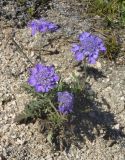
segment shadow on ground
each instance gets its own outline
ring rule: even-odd
[[[89,87],[89,91],[87,90],[83,91],[85,92],[77,93],[75,96],[75,108],[70,120],[64,126],[64,130],[61,136],[59,132],[56,133],[55,138],[56,149],[62,150],[64,149],[68,152],[70,148],[71,144],[73,144],[80,148],[80,143],[86,143],[86,139],[92,142],[97,138],[100,136],[105,140],[112,140],[112,143],[108,146],[110,147],[118,142],[116,141],[122,138],[125,138],[125,134],[122,132],[122,128],[118,129],[114,129],[114,125],[118,124],[117,123],[117,122],[114,118],[114,114],[110,112],[106,111],[104,111],[102,106],[103,104],[97,101],[96,98],[96,94],[92,91],[90,86]]]
[[[88,76],[93,77],[96,81],[100,78],[106,78],[106,77],[103,72],[99,70],[96,68],[89,66],[87,66],[86,71]],[[80,72],[82,75],[84,72],[84,64],[82,65],[83,64],[78,64],[79,67],[78,72]]]
[[[43,101],[41,101],[40,102],[36,108],[36,110],[35,110],[32,105],[32,111],[33,117],[35,112],[40,112],[39,122],[41,129],[41,135],[42,133],[47,137],[51,129],[52,133],[52,137],[51,141],[52,147],[56,150],[65,150],[68,152],[72,144],[76,145],[77,147],[81,147],[81,143],[86,143],[88,139],[91,143],[92,142],[97,138],[101,136],[104,140],[113,140],[113,143],[108,147],[110,147],[114,144],[120,139],[125,138],[125,134],[122,131],[123,128],[116,129],[114,126],[118,124],[114,117],[114,114],[109,111],[110,110],[106,111],[103,109],[103,105],[107,105],[107,108],[111,108],[104,98],[101,99],[103,99],[103,103],[99,102],[95,92],[91,89],[91,86],[87,82],[84,89],[79,88],[79,89],[76,87],[77,83],[72,82],[74,83],[70,85],[65,83],[63,84],[60,91],[66,91],[73,92],[75,100],[74,101],[74,106],[73,113],[69,115],[68,120],[69,121],[66,121],[60,126],[53,129],[53,126],[51,126],[51,121],[47,120],[46,115],[45,117],[45,112],[42,112],[42,108],[37,108],[37,107],[41,107],[41,102],[43,103]],[[27,124],[33,122],[33,120],[34,119],[25,115],[27,114],[22,114],[25,116],[17,116],[16,122],[24,123]],[[53,90],[55,96],[57,92],[55,88],[55,91]],[[32,89],[34,94],[38,94]],[[71,86],[75,86],[74,90]],[[82,79],[81,78],[81,82],[84,84]],[[39,102],[38,99],[40,99],[38,97],[37,102]],[[33,118],[36,120],[37,120],[37,118]],[[103,76],[103,73],[100,75]],[[38,96],[39,97],[39,93]]]
[[[117,124],[118,124],[114,117],[114,114],[109,111],[107,111],[103,110],[103,105],[107,105],[107,108],[110,109],[111,107],[105,99],[106,98],[102,97],[102,103],[100,103],[97,99],[96,93],[92,90],[90,85],[86,83],[84,92],[80,92],[75,94],[75,105],[74,112],[72,116],[72,120],[70,120],[67,124],[65,128],[65,135],[66,139],[64,141],[64,149],[66,146],[67,153],[69,149],[71,144],[73,143],[79,147],[81,146],[77,145],[82,142],[86,143],[86,139],[87,139],[91,142],[93,141],[100,136],[105,140],[112,140],[112,143],[108,146],[111,147],[118,142],[117,141],[123,138],[125,138],[125,134],[122,131],[123,128],[116,129],[113,127]],[[97,69],[90,66],[87,66],[86,70],[87,74],[87,76],[92,77],[97,81],[100,78],[106,78],[105,74]],[[79,63],[74,67],[78,67],[78,72],[81,73],[81,77],[83,78],[85,74],[84,68],[84,64],[80,63]]]

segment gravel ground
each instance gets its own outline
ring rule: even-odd
[[[75,1],[71,0],[67,2],[64,0],[53,0],[51,3],[51,9],[44,13],[48,19],[60,25],[61,27],[58,32],[41,36],[39,34],[32,38],[30,31],[26,27],[22,29],[7,27],[5,22],[1,22],[2,28],[0,35],[1,42],[0,43],[0,54],[1,52],[0,61],[0,80],[1,84],[0,91],[0,142],[0,155],[2,160],[6,159],[9,160],[63,160],[125,160],[125,135],[124,137],[125,129],[125,65],[117,65],[112,62],[108,63],[105,59],[99,59],[97,63],[88,67],[88,78],[87,80],[91,87],[91,90],[96,93],[96,100],[99,106],[95,106],[94,112],[90,113],[89,117],[98,122],[97,127],[102,124],[106,127],[99,127],[99,134],[92,127],[95,137],[92,142],[86,137],[86,142],[78,142],[80,146],[79,148],[72,144],[68,152],[66,150],[62,151],[53,151],[50,145],[39,131],[40,130],[38,122],[27,124],[17,125],[14,121],[15,116],[22,111],[25,105],[31,98],[31,97],[22,90],[21,86],[27,79],[27,70],[31,65],[23,54],[19,53],[19,49],[10,39],[13,30],[15,32],[14,37],[15,41],[23,47],[24,51],[34,64],[42,60],[43,61],[48,64],[54,64],[66,81],[70,81],[72,72],[80,76],[82,73],[78,71],[78,67],[74,67],[74,62],[72,58],[72,53],[70,52],[71,42],[74,42],[78,34],[84,31],[90,31],[92,27],[97,25],[94,22],[96,18],[88,18],[85,13],[86,6],[81,6],[84,8],[80,10],[81,3],[74,3]],[[121,29],[120,33],[123,47],[125,37],[122,33],[125,31]],[[50,39],[53,39],[51,45],[44,46],[50,42]],[[49,50],[50,52],[41,50],[41,44],[44,48],[44,50]]]

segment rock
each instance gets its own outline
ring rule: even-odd
[[[120,124],[116,124],[115,126],[114,124],[114,129],[119,130],[120,128]]]

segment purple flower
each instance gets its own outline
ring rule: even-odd
[[[58,107],[59,112],[64,113],[62,114],[67,114],[72,112],[73,108],[74,99],[73,94],[70,93],[66,91],[62,92],[59,92],[57,93],[59,106]]]
[[[28,27],[31,28],[31,33],[33,37],[38,31],[39,29],[39,24],[38,20],[34,20],[28,23]]]
[[[55,73],[55,69],[54,66],[46,66],[41,64],[37,64],[34,68],[30,69],[30,76],[28,80],[28,83],[35,88],[36,92],[47,92],[55,87],[57,83],[59,80],[59,76]]]
[[[36,19],[34,20],[32,20],[32,21],[28,23],[28,27],[32,28],[31,29],[32,35],[33,36],[38,32],[45,32],[49,31],[53,32],[57,30],[59,28],[58,25],[55,24],[51,22],[49,22],[43,19],[37,19],[39,20]]]
[[[106,48],[105,48],[103,40],[100,38],[87,32],[83,32],[83,33],[79,35],[79,37],[80,43],[78,44],[74,44],[72,48],[72,52],[74,52],[74,56],[77,61],[82,61],[86,56],[87,58],[89,63],[92,64],[96,63],[96,61],[98,57],[100,52],[105,52],[106,50]]]

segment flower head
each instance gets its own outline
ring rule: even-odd
[[[33,36],[38,32],[45,32],[49,31],[53,32],[57,30],[59,27],[59,26],[51,22],[47,21],[44,19],[34,19],[36,20],[32,20],[32,21],[28,23],[28,27],[32,28],[31,29],[32,35]]]
[[[62,92],[59,92],[57,93],[59,106],[58,107],[59,112],[63,113],[64,114],[71,113],[73,108],[74,99],[73,94],[70,93],[66,91]]]
[[[36,92],[47,92],[55,87],[57,83],[59,80],[59,76],[55,73],[55,69],[54,66],[46,66],[41,64],[37,64],[34,68],[30,69],[30,72],[31,74],[28,80],[28,83],[35,88]]]
[[[83,33],[79,35],[79,37],[80,43],[78,44],[74,44],[72,48],[72,52],[74,52],[74,56],[77,61],[82,61],[86,56],[87,58],[89,63],[92,64],[96,63],[96,61],[98,57],[100,52],[105,52],[106,50],[106,49],[102,40],[102,39],[97,36],[91,34],[87,32],[83,32]]]

